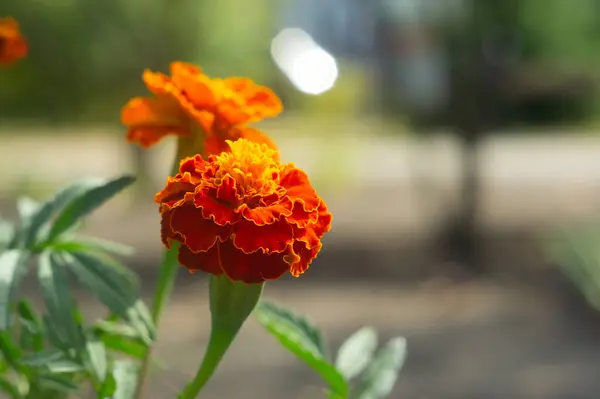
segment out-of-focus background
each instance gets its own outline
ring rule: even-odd
[[[600,391],[600,316],[596,308],[600,302],[600,114],[600,2],[593,0],[209,0],[2,0],[0,14],[15,16],[32,46],[28,58],[0,73],[0,213],[14,216],[15,199],[24,195],[42,199],[72,179],[91,176],[110,177],[132,170],[140,177],[135,189],[104,207],[85,225],[88,233],[131,244],[138,252],[128,263],[141,274],[146,296],[151,295],[162,248],[159,241],[158,212],[151,198],[164,183],[175,148],[172,139],[145,153],[125,143],[119,110],[130,97],[147,94],[140,75],[145,68],[167,72],[170,61],[181,60],[199,64],[212,76],[245,75],[273,88],[286,103],[283,115],[258,125],[275,138],[285,159],[304,168],[334,213],[333,231],[326,236],[323,251],[304,277],[270,283],[265,295],[306,314],[324,328],[334,348],[353,331],[366,324],[378,328],[384,339],[393,335],[407,336],[409,355],[392,398],[597,398]],[[283,350],[253,321],[247,325],[206,391],[206,398],[320,398],[319,381],[309,369]],[[152,371],[147,398],[172,398],[197,366],[207,341],[208,327],[205,276],[188,276],[182,269],[173,300],[161,326],[158,350],[161,362]],[[26,295],[37,296],[34,285]]]

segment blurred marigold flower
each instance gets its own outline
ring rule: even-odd
[[[209,155],[207,162],[199,155],[182,160],[177,176],[167,178],[166,187],[156,195],[155,200],[160,205],[162,241],[169,249],[173,240],[182,242],[179,251],[179,262],[192,272],[202,271],[217,275],[226,274],[231,280],[255,283],[278,278],[288,271],[295,277],[305,272],[321,248],[321,237],[331,229],[332,216],[324,202],[311,185],[306,174],[291,163],[282,165],[276,161],[277,152],[266,145],[240,139],[234,142],[226,140],[231,152],[224,152],[219,155]]]
[[[198,134],[204,135],[204,153],[217,154],[230,148],[225,143],[226,139],[234,140],[242,138],[265,143],[275,148],[273,143],[263,132],[245,126],[246,124],[259,121],[265,118],[277,116],[283,109],[281,101],[269,88],[255,84],[251,79],[234,77],[223,79],[211,78],[203,73],[200,67],[182,62],[173,62],[170,67],[171,76],[146,70],[142,76],[147,88],[156,96],[152,97],[137,97],[130,100],[122,110],[122,122],[128,126],[127,139],[145,148],[152,146],[166,135],[188,137]]]
[[[9,65],[26,56],[28,51],[28,44],[26,39],[22,36],[18,22],[13,17],[4,17],[0,19],[0,65],[4,66]]]

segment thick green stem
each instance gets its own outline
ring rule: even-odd
[[[235,331],[224,328],[213,328],[211,334],[209,342],[202,362],[193,380],[188,385],[179,397],[181,399],[192,399],[196,398],[202,389],[212,376],[216,370],[226,352],[235,338],[239,329]]]
[[[210,305],[212,325],[210,339],[202,362],[193,380],[179,396],[179,399],[195,399],[212,376],[247,318],[258,302],[262,293],[263,284],[255,284],[249,285],[244,283],[231,281],[225,276],[211,276],[210,285]]]

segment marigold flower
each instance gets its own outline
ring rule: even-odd
[[[281,164],[275,160],[277,152],[266,145],[240,139],[234,142],[226,140],[231,152],[224,152],[219,155],[209,155],[207,162],[199,155],[182,160],[177,176],[167,178],[166,187],[156,195],[155,200],[160,205],[162,241],[169,249],[173,240],[182,243],[179,249],[179,262],[192,272],[202,271],[217,275],[226,274],[231,280],[255,283],[278,278],[288,271],[295,277],[305,272],[321,248],[321,237],[330,230],[332,218],[325,203],[311,185],[306,174],[291,163]]]
[[[182,62],[173,62],[170,67],[171,76],[146,70],[142,76],[147,87],[156,97],[136,97],[129,101],[122,110],[122,122],[128,126],[127,139],[147,149],[167,135],[187,137],[197,134],[205,135],[207,153],[218,153],[229,149],[224,140],[235,140],[239,138],[245,138],[274,145],[262,132],[246,127],[247,124],[278,115],[282,110],[281,100],[269,88],[255,84],[251,79],[234,77],[223,79],[211,78],[203,73],[200,67]]]
[[[28,49],[28,45],[26,39],[22,36],[18,22],[13,17],[0,18],[0,65],[9,65],[26,56]]]

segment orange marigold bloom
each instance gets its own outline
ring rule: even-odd
[[[18,22],[13,17],[0,18],[0,65],[8,65],[26,56],[28,49],[28,45],[26,39],[22,36]]]
[[[207,162],[199,155],[181,160],[179,174],[167,179],[166,187],[156,195],[155,200],[160,205],[162,242],[169,248],[173,240],[181,243],[179,250],[179,262],[192,272],[202,271],[217,275],[224,273],[232,280],[255,283],[278,278],[288,271],[295,277],[305,272],[321,248],[321,238],[331,227],[332,216],[324,202],[311,185],[306,174],[292,164],[281,164],[275,160],[277,153],[266,145],[240,139],[234,142],[226,140],[231,152],[224,152],[219,155],[209,155]]]
[[[224,140],[243,138],[274,145],[262,132],[245,126],[249,123],[256,122],[265,118],[277,116],[283,109],[281,101],[269,88],[255,84],[251,79],[234,77],[223,79],[211,78],[203,73],[200,67],[182,62],[173,62],[170,67],[171,76],[146,70],[142,76],[147,88],[156,96],[152,97],[136,97],[129,101],[122,110],[122,122],[128,126],[127,140],[137,143],[143,148],[147,148],[155,144],[166,135],[186,137],[196,134],[205,134],[207,152],[216,154],[229,149]]]

